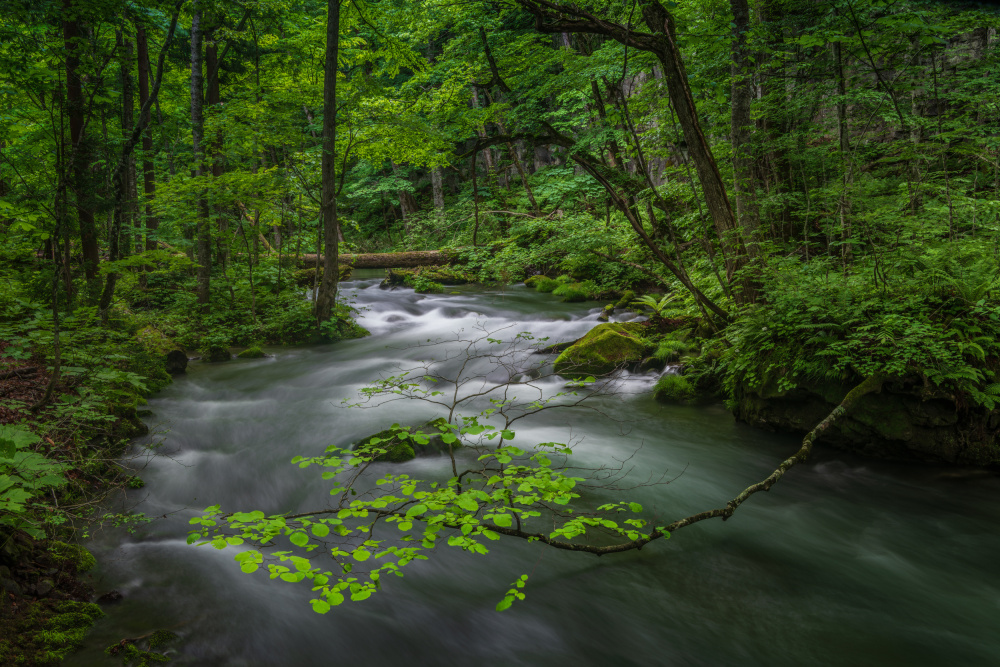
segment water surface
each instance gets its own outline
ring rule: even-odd
[[[308,588],[240,573],[231,551],[185,545],[189,519],[208,505],[275,513],[324,507],[329,496],[317,471],[288,464],[293,455],[317,455],[329,444],[346,444],[395,422],[408,423],[438,415],[426,405],[397,403],[370,410],[344,409],[340,404],[368,382],[450,346],[416,349],[411,346],[486,327],[529,332],[555,341],[575,339],[596,325],[600,304],[567,304],[519,286],[498,293],[465,286],[443,296],[379,290],[377,278],[363,276],[343,286],[364,310],[362,322],[374,336],[327,346],[271,350],[274,357],[215,365],[197,364],[149,402],[160,451],[139,473],[148,485],[127,497],[137,510],[160,518],[132,535],[109,529],[89,544],[101,563],[94,576],[99,594],[115,588],[124,594],[88,636],[88,647],[67,661],[71,665],[112,665],[102,647],[161,628],[173,629],[183,640],[170,654],[177,665],[730,665],[1000,665],[999,480],[952,469],[873,462],[819,447],[811,463],[797,467],[768,493],[755,495],[728,522],[704,522],[637,552],[599,558],[515,542],[491,543],[488,557],[439,548],[433,559],[406,567],[406,578],[384,581],[384,591],[361,603],[348,603],[321,617],[310,610]],[[592,466],[628,459],[633,484],[665,475],[670,484],[642,486],[618,495],[640,502],[663,523],[710,507],[719,507],[799,447],[795,438],[756,431],[735,422],[722,406],[694,408],[657,405],[648,394],[655,375],[626,377],[620,395],[596,400],[600,412],[578,409],[554,411],[517,427],[517,443],[574,440],[578,464]],[[447,458],[420,458],[391,469],[425,478],[447,476]],[[493,610],[512,581],[530,573],[526,599],[502,614]]]

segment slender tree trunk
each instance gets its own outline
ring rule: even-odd
[[[442,168],[439,165],[431,169],[431,176],[433,196],[434,206],[436,210],[439,214],[443,212],[445,205],[444,200]]]
[[[838,216],[840,225],[841,241],[841,252],[842,268],[845,272],[852,259],[850,216],[850,202],[848,198],[848,192],[852,179],[852,168],[850,164],[850,142],[848,128],[846,101],[846,81],[844,73],[841,43],[833,42],[832,46],[838,99],[836,107],[838,130],[838,142],[842,176],[841,181],[841,192],[838,201]]]
[[[72,182],[78,219],[84,274],[88,282],[97,278],[99,259],[99,245],[89,181],[90,156],[84,135],[85,117],[85,108],[78,51],[84,38],[77,14],[78,9],[72,0],[63,0],[63,34],[66,51],[66,106],[70,127]]]
[[[207,313],[210,307],[211,241],[210,215],[207,198],[200,180],[204,173],[204,129],[203,100],[204,90],[202,52],[202,11],[199,0],[194,0],[192,10],[191,45],[190,57],[191,75],[190,83],[193,163],[195,177],[199,180],[198,189],[198,218],[196,232],[197,300],[203,312]]]
[[[338,69],[340,16],[341,0],[328,0],[328,18],[324,81],[324,101],[321,210],[326,253],[322,280],[316,298],[316,316],[319,324],[331,319],[337,292],[339,243],[339,222],[337,216],[336,185],[336,168],[337,95],[336,90]]]
[[[147,251],[156,249],[155,233],[158,228],[159,222],[158,218],[154,215],[152,205],[155,198],[155,168],[152,160],[153,150],[152,132],[150,126],[150,113],[148,110],[139,121],[147,127],[142,136],[143,161],[142,165],[145,202],[145,224],[146,234],[145,247]],[[138,63],[140,106],[144,107],[149,99],[150,71],[148,49],[148,41],[145,28],[140,27],[137,31],[136,44],[138,55]]]
[[[753,64],[747,40],[750,24],[750,12],[747,0],[730,0],[734,20],[732,29],[733,37],[731,47],[731,130],[732,158],[734,173],[734,194],[737,218],[743,231],[743,239],[752,257],[757,253],[759,214],[756,201],[754,177],[754,163],[750,145],[752,123],[751,114],[751,104],[753,97]]]
[[[210,112],[216,111],[221,103],[221,97],[218,71],[219,65],[218,46],[210,33],[209,39],[206,43],[205,50],[205,67],[209,74],[207,84],[207,104]],[[213,181],[223,175],[224,170],[221,152],[223,140],[221,128],[217,130],[211,141],[206,141],[205,150],[205,161],[211,163],[211,170]],[[219,244],[218,261],[224,266],[228,265],[229,259],[228,217],[220,214],[218,218],[218,228]]]

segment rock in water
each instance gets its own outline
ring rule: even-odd
[[[149,354],[164,358],[166,372],[172,374],[180,374],[185,372],[188,362],[188,356],[184,349],[171,339],[154,327],[148,326],[136,333],[139,341]]]
[[[639,336],[644,326],[634,323],[605,323],[597,326],[585,336],[563,351],[553,364],[556,373],[571,378],[606,375],[617,369],[636,367],[650,351],[650,346]]]

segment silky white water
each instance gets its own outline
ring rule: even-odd
[[[704,522],[637,552],[599,558],[515,542],[491,543],[488,557],[441,547],[431,560],[406,567],[406,578],[384,581],[384,591],[361,603],[348,603],[321,617],[310,610],[308,588],[241,573],[230,550],[187,546],[188,519],[210,504],[231,510],[300,511],[325,505],[329,495],[318,471],[288,464],[293,455],[317,455],[329,444],[345,444],[397,422],[412,423],[439,415],[427,405],[395,402],[371,410],[345,409],[340,404],[368,382],[450,346],[420,349],[412,346],[484,327],[530,332],[551,342],[575,339],[597,324],[598,304],[567,304],[519,286],[498,293],[464,286],[454,294],[423,296],[408,290],[380,291],[375,278],[361,278],[342,287],[355,298],[372,337],[325,346],[270,350],[274,357],[212,365],[191,364],[190,371],[149,401],[158,452],[139,473],[147,487],[128,493],[128,504],[156,519],[133,535],[109,528],[88,544],[100,561],[94,579],[98,592],[121,591],[69,665],[108,665],[105,646],[164,627],[181,635],[169,653],[176,665],[804,665],[1000,665],[999,479],[970,471],[869,461],[820,447],[808,464],[796,468],[768,493],[755,495],[730,521]],[[662,523],[724,504],[744,487],[766,475],[798,446],[796,438],[757,431],[736,423],[722,405],[696,408],[656,404],[649,393],[656,374],[624,377],[619,395],[595,400],[600,413],[580,408],[552,411],[517,426],[517,443],[574,440],[577,464],[591,466],[628,459],[634,483],[665,474],[670,484],[643,486],[617,494],[642,503]],[[419,458],[390,469],[423,478],[449,475],[447,458]],[[499,614],[493,609],[513,580],[530,573],[526,600]]]

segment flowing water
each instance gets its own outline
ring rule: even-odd
[[[343,285],[365,309],[362,322],[374,336],[327,346],[274,350],[271,358],[192,367],[149,403],[160,452],[139,473],[148,486],[129,493],[128,501],[157,520],[132,534],[111,530],[96,536],[90,545],[101,563],[94,577],[99,594],[114,589],[124,594],[88,636],[88,647],[68,660],[71,665],[112,665],[102,647],[161,628],[175,630],[183,639],[170,654],[177,665],[757,665],[1000,665],[1000,530],[1000,479],[967,471],[866,461],[820,447],[810,463],[796,468],[768,493],[755,495],[729,522],[706,521],[636,552],[599,558],[513,541],[491,544],[487,557],[441,547],[431,560],[411,565],[368,601],[345,604],[322,616],[311,612],[309,588],[241,573],[231,551],[186,545],[189,518],[213,503],[230,510],[298,511],[323,507],[329,498],[318,471],[288,464],[293,455],[316,455],[331,443],[344,445],[397,421],[406,424],[437,415],[426,406],[396,402],[370,410],[344,409],[340,403],[378,375],[458,345],[412,349],[414,344],[503,326],[559,341],[575,339],[597,324],[597,304],[565,304],[519,286],[500,292],[455,287],[456,294],[425,296],[406,290],[385,291],[372,274]],[[758,432],[735,422],[722,406],[691,408],[656,404],[649,394],[655,375],[624,377],[619,396],[594,399],[598,412],[577,408],[547,412],[517,427],[517,443],[577,440],[574,459],[587,467],[627,459],[633,484],[665,477],[669,484],[643,485],[620,494],[643,504],[662,523],[723,504],[797,448],[796,438]],[[419,458],[387,469],[425,478],[448,475],[447,458]],[[522,573],[530,573],[526,600],[499,614],[493,609],[511,583]]]

